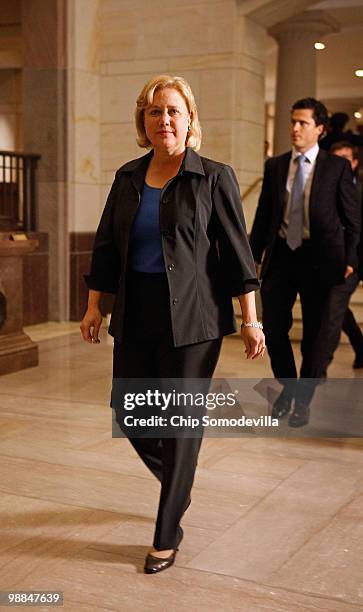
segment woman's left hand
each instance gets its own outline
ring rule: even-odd
[[[241,336],[246,348],[245,347],[245,351],[247,359],[251,358],[254,359],[257,357],[263,357],[265,350],[265,337],[261,329],[256,328],[252,327],[241,327]]]

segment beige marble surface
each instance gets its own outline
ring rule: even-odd
[[[142,155],[147,151],[138,148],[133,117],[136,99],[144,83],[151,77],[161,73],[177,74],[185,77],[191,84],[198,106],[203,132],[201,155],[233,165],[243,192],[262,173],[265,110],[264,95],[265,31],[240,12],[238,4],[231,0],[202,0],[183,2],[179,0],[168,6],[159,1],[151,4],[146,0],[140,0],[136,11],[134,2],[127,0],[69,0],[68,47],[69,68],[67,76],[68,100],[67,123],[67,170],[70,181],[67,198],[67,224],[69,232],[95,231],[116,169],[129,160]],[[253,192],[244,203],[248,229],[252,223],[258,194]]]
[[[161,73],[177,74],[186,78],[191,84],[197,102],[203,133],[201,155],[233,165],[243,190],[262,172],[263,162],[264,87],[265,35],[264,29],[241,14],[236,3],[231,1],[203,0],[187,3],[178,1],[169,7],[157,2],[152,5],[144,0],[138,3],[138,11],[132,1],[101,0],[99,10],[99,34],[92,34],[99,42],[100,72],[100,159],[103,185],[107,185],[111,174],[123,163],[144,153],[135,143],[135,131],[133,119],[136,98],[144,83],[151,77]],[[251,196],[246,204],[248,224],[250,225],[256,204],[256,197]],[[85,134],[84,147],[92,148],[92,141]],[[90,27],[80,37],[90,41]],[[78,228],[81,216],[77,217]],[[252,177],[247,177],[246,170]]]
[[[99,52],[100,26],[100,0],[70,0],[69,7],[73,31],[74,54],[72,60],[73,67],[80,71],[99,74],[99,63],[100,59]]]
[[[94,232],[98,224],[101,208],[100,186],[101,182],[101,162],[100,97],[101,93],[100,80],[100,0],[70,0],[67,4],[68,15],[67,26],[67,102],[67,168],[69,183],[67,197],[67,223],[69,232]]]
[[[24,332],[28,334],[34,342],[50,339],[62,336],[67,336],[72,333],[76,333],[79,334],[79,322],[54,322],[50,321],[42,324],[34,325],[28,327],[24,327]]]
[[[151,5],[146,2],[142,2],[139,11],[135,11],[134,3],[116,2],[102,1],[101,27],[102,61],[123,57],[130,60],[139,59],[147,55],[152,58],[166,55],[187,55],[193,53],[202,53],[207,54],[213,52],[217,49],[221,52],[227,52],[233,49],[234,41],[231,35],[233,28],[234,4],[233,0],[196,3],[176,3],[156,9],[156,5]],[[217,22],[219,27],[214,27]]]

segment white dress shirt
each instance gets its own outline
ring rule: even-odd
[[[317,156],[319,152],[319,145],[316,143],[313,147],[304,153],[306,160],[302,167],[305,187],[304,192],[304,206],[303,229],[303,239],[310,239],[309,210],[309,204],[311,188]],[[301,154],[293,148],[289,168],[286,185],[285,206],[281,226],[279,231],[279,235],[286,239],[289,220],[289,216],[291,200],[291,193],[297,167],[295,160]]]

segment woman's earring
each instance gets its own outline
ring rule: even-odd
[[[190,125],[188,125],[187,130],[189,132],[191,128],[190,129]]]

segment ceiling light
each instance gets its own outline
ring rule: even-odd
[[[320,42],[316,42],[314,45],[315,49],[317,50],[321,50],[325,49],[326,45],[324,43]]]
[[[362,113],[358,111],[354,112],[354,117],[357,119],[361,119],[362,117]]]
[[[355,71],[355,75],[358,77],[363,77],[363,69],[359,69]]]

